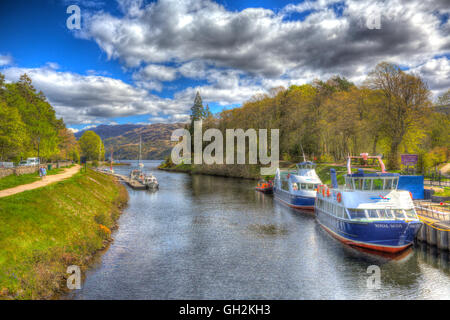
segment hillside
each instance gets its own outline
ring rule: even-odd
[[[113,147],[114,151],[113,159],[138,159],[139,145],[139,137],[142,136],[142,159],[163,159],[169,155],[174,144],[169,140],[173,131],[184,126],[182,123],[168,124],[158,123],[160,124],[142,125],[127,124],[123,125],[103,125],[90,129],[98,134],[102,139],[105,145],[107,159]],[[77,138],[81,137],[84,131],[80,131],[76,135]]]

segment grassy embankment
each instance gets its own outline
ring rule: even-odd
[[[446,197],[450,197],[450,187],[444,187],[441,191],[434,193],[435,196]]]
[[[50,298],[67,287],[65,281],[67,265],[79,265],[83,271],[95,253],[105,247],[110,240],[111,229],[115,227],[122,208],[129,198],[126,189],[111,177],[89,170],[87,173],[78,173],[69,179],[40,188],[0,199],[0,259],[0,299],[43,299]]]
[[[25,174],[17,176],[13,174],[2,178],[0,178],[0,190],[2,190],[12,188],[21,185],[32,183],[41,179],[38,172],[34,172],[36,173]],[[64,171],[64,168],[56,168],[51,170],[47,171],[47,175],[53,175],[61,173]],[[69,168],[73,166],[73,165],[69,167],[66,168]]]

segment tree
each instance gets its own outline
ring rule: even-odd
[[[438,97],[436,105],[438,106],[449,107],[450,107],[450,89],[447,90],[447,91],[440,96]]]
[[[82,137],[79,139],[79,143],[82,155],[86,157],[88,161],[89,160],[100,160],[104,158],[104,154],[105,150],[103,143],[100,137],[93,131],[90,130],[83,133]]]
[[[192,107],[191,108],[190,118],[191,120],[191,127],[193,127],[193,122],[196,121],[204,119],[205,115],[205,111],[202,103],[202,99],[198,91],[197,92],[194,101],[194,103]]]
[[[369,74],[368,82],[372,89],[379,90],[383,100],[380,109],[384,132],[390,143],[390,149],[388,155],[388,169],[400,169],[400,164],[399,159],[400,147],[406,135],[412,131],[419,129],[427,111],[426,107],[430,106],[430,93],[426,85],[420,77],[408,74],[402,71],[399,66],[384,62],[377,65],[375,69]]]
[[[64,127],[64,128],[60,129],[59,135],[60,139],[59,147],[60,153],[58,154],[58,158],[61,159],[68,159],[76,161],[80,160],[79,159],[79,146],[77,141],[72,131]]]
[[[21,120],[20,115],[17,109],[8,107],[5,103],[0,101],[0,161],[10,158],[17,158],[19,154],[21,146],[25,139],[25,125]]]

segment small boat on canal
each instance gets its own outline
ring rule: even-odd
[[[141,183],[149,190],[154,190],[159,189],[159,185],[156,178],[153,174],[144,174],[144,175],[140,180]]]
[[[272,194],[273,192],[273,182],[272,180],[266,181],[268,180],[260,180],[255,188],[258,191],[267,194]]]
[[[157,181],[156,177],[152,174],[148,174],[139,169],[135,169],[131,171],[129,176],[131,181],[132,180],[136,180],[141,184],[147,189],[154,190],[159,189],[159,184]]]
[[[317,187],[322,183],[315,170],[316,164],[310,161],[306,161],[301,163],[296,164],[296,170],[293,171],[277,169],[273,189],[274,196],[277,200],[292,208],[298,209],[313,210],[315,201]]]
[[[416,234],[421,227],[421,223],[415,211],[414,204],[410,192],[397,189],[399,173],[385,173],[384,164],[379,156],[370,157],[366,155],[360,158],[378,158],[382,172],[365,173],[361,168],[356,173],[352,173],[351,166],[351,159],[360,157],[349,157],[347,164],[347,175],[345,175],[345,185],[338,186],[335,169],[331,169],[332,188],[323,185],[319,186],[315,206],[316,219],[320,225],[334,237],[344,243],[349,245],[383,252],[394,253],[403,251],[413,243]]]

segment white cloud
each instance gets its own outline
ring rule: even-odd
[[[13,59],[12,58],[10,55],[1,55],[0,53],[0,67],[3,66],[9,65],[12,64]]]
[[[230,94],[236,94],[236,87],[240,88],[238,96],[247,96],[246,90],[263,81],[266,85],[272,82],[297,83],[327,75],[338,74],[360,82],[369,70],[382,61],[388,61],[414,68],[425,63],[434,57],[450,51],[449,21],[442,23],[442,16],[450,12],[444,1],[398,0],[387,1],[351,0],[342,1],[332,0],[307,1],[297,4],[289,4],[278,13],[262,8],[250,8],[240,11],[228,11],[222,6],[210,0],[161,0],[144,5],[142,1],[120,0],[119,3],[124,15],[114,16],[104,11],[86,14],[86,27],[78,35],[95,41],[110,59],[118,59],[128,68],[140,68],[133,76],[139,87],[159,91],[163,89],[163,82],[173,81],[179,76],[195,79],[205,79],[211,84],[202,88],[213,95],[221,96],[222,101],[235,101],[234,97],[222,98],[225,94],[224,84],[214,79],[215,75],[228,69],[232,72],[240,72],[239,84],[228,84]],[[375,14],[380,14],[381,30],[369,30],[365,22]],[[294,12],[308,13],[302,21],[287,19]],[[250,87],[242,87],[246,77]],[[212,87],[220,91],[216,95],[211,92]],[[337,14],[332,6],[341,8]],[[168,62],[176,67],[167,67]]]
[[[62,72],[48,68],[20,68],[13,67],[2,70],[7,81],[17,81],[22,73],[27,73],[31,78],[35,87],[44,92],[50,103],[54,106],[58,116],[63,118],[68,125],[79,124],[87,124],[107,122],[107,118],[149,114],[155,117],[159,115],[172,116],[179,114],[186,114],[190,103],[181,99],[177,101],[158,97],[150,94],[146,90],[132,86],[118,79],[103,76],[89,75],[85,76],[69,72]],[[185,98],[192,101],[193,97]]]

